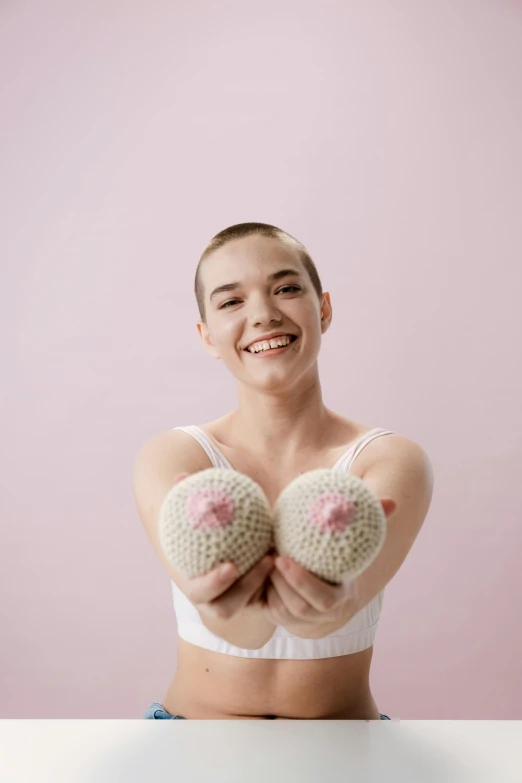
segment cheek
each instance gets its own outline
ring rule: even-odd
[[[295,316],[306,330],[310,332],[314,330],[320,329],[321,314],[320,309],[313,301],[307,301],[306,303],[300,302],[300,307],[296,309]]]
[[[229,351],[236,348],[240,344],[241,338],[241,334],[237,324],[233,320],[229,318],[226,323],[219,324],[213,331],[213,340],[216,347],[224,351]]]
[[[241,331],[238,324],[234,319],[229,316],[227,323],[223,325],[222,333],[227,341],[232,340],[237,340],[241,335]]]

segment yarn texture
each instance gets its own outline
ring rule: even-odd
[[[189,476],[178,483],[168,492],[161,506],[159,516],[159,538],[161,547],[172,566],[192,578],[204,574],[225,562],[234,562],[238,569],[238,578],[252,568],[268,551],[273,544],[273,530],[271,510],[266,496],[259,484],[240,472],[228,469],[210,468]]]
[[[353,475],[337,473],[328,469],[320,469],[307,472],[296,478],[281,492],[272,512],[275,548],[280,556],[289,556],[307,570],[324,580],[333,584],[339,584],[347,579],[352,579],[365,570],[380,552],[386,538],[386,518],[380,501],[364,481]]]
[[[386,538],[386,518],[380,501],[367,484],[355,476],[324,469],[309,471],[294,479],[281,493],[272,510],[265,494],[259,484],[240,472],[228,469],[210,468],[187,477],[175,485],[165,497],[159,516],[159,540],[168,561],[176,568],[192,578],[204,574],[225,562],[234,562],[238,569],[238,578],[247,572],[274,546],[279,556],[289,556],[307,570],[327,582],[335,584],[354,578],[367,568],[380,552]]]

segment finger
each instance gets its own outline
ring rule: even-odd
[[[266,556],[258,563],[233,586],[231,593],[237,593],[239,603],[237,607],[241,608],[261,599],[262,596],[266,589],[267,578],[274,568],[274,556]],[[228,595],[224,595],[224,600],[228,599]],[[231,600],[235,601],[235,597],[231,596]]]
[[[349,583],[344,583],[340,585],[330,585],[302,567],[292,559],[286,558],[276,558],[275,564],[277,569],[284,579],[296,593],[308,602],[317,611],[323,613],[333,609],[344,601],[349,596]]]
[[[260,561],[235,584],[221,596],[211,602],[209,608],[213,609],[218,617],[226,618],[232,616],[246,606],[259,587],[263,585],[267,576],[273,568],[273,557],[266,556]]]
[[[271,567],[266,575],[262,581],[260,586],[256,592],[252,596],[249,600],[247,605],[257,604],[260,606],[266,606],[266,592],[270,584],[269,578],[275,567],[273,563],[273,557]]]
[[[271,620],[278,625],[284,625],[295,621],[296,618],[289,613],[273,585],[271,584],[267,592],[267,606],[266,610],[269,614]]]
[[[193,578],[185,577],[183,583],[180,587],[190,601],[195,605],[208,603],[214,600],[232,586],[237,579],[238,570],[236,565],[231,562],[220,565],[203,575]]]
[[[386,519],[387,519],[394,515],[397,508],[397,502],[390,498],[381,498],[381,503]]]
[[[255,592],[249,600],[247,604],[247,606],[249,606],[257,603],[261,600],[265,585],[265,582],[263,582],[256,592]]]
[[[276,569],[270,576],[270,581],[275,589],[278,598],[286,609],[294,618],[312,620],[317,618],[321,613],[316,610],[311,604],[292,588]]]

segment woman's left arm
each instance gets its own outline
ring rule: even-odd
[[[380,499],[387,519],[387,533],[382,549],[366,570],[357,577],[338,586],[332,586],[309,572],[290,558],[276,558],[276,567],[271,574],[264,612],[274,622],[298,637],[313,639],[321,638],[344,626],[349,620],[366,606],[383,590],[400,568],[411,548],[427,515],[432,498],[434,479],[432,467],[427,455],[419,445],[408,439],[402,437],[394,440],[393,453],[385,454],[369,465],[361,478]]]

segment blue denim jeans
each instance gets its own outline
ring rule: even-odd
[[[180,715],[172,715],[163,708],[162,704],[158,702],[154,702],[147,710],[143,717],[145,719],[151,719],[155,720],[162,719],[185,719]],[[380,720],[392,720],[386,715],[380,713]],[[277,716],[269,716],[274,718]]]

